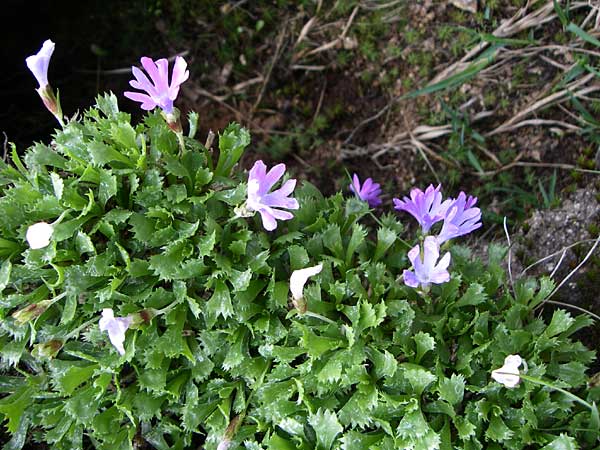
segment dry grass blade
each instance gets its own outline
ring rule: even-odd
[[[490,132],[486,133],[486,136],[490,136],[510,130],[512,126],[533,113],[541,109],[554,103],[566,101],[570,95],[577,97],[600,90],[600,85],[595,85],[583,88],[578,91],[573,92],[574,89],[579,87],[594,79],[595,75],[593,74],[588,74],[586,75],[562,90],[536,101]]]
[[[561,282],[548,296],[545,300],[541,302],[535,309],[541,308],[544,304],[549,302],[551,297],[553,297],[568,280],[586,263],[600,243],[600,234],[596,240],[595,240],[594,244],[583,259]]]
[[[273,56],[266,73],[263,77],[263,82],[255,103],[254,103],[251,111],[250,116],[252,116],[260,104],[264,95],[266,87],[268,84],[273,70],[282,53],[283,45],[287,31],[287,26],[288,25],[284,24],[281,29],[278,35],[276,42],[276,48]]]
[[[536,266],[557,256],[557,255],[566,253],[570,249],[582,244],[594,242],[596,239],[584,239],[586,240],[581,240],[573,243],[567,246],[565,246],[559,250],[543,257],[526,267],[520,272],[519,278],[523,277],[527,271]],[[558,263],[556,267],[560,266]],[[556,269],[555,267],[553,274]],[[562,261],[562,255],[561,258]]]
[[[360,8],[360,5],[357,5],[353,10],[344,27],[341,33],[337,38],[314,49],[306,52],[301,52],[295,55],[294,56],[293,60],[296,61],[300,60],[302,57],[314,55],[333,48],[343,43],[346,36]]]
[[[528,29],[538,27],[557,18],[556,14],[554,14],[554,6],[553,1],[549,1],[543,6],[528,14],[526,14],[531,2],[529,2],[522,8],[510,19],[501,24],[492,34],[495,38],[508,38]],[[434,85],[466,69],[473,60],[477,56],[491,44],[486,41],[479,44],[472,49],[460,60],[454,63],[435,76],[428,84],[428,86]],[[589,2],[574,2],[570,4],[570,10],[575,10],[584,7],[590,7]]]
[[[306,37],[308,34],[310,30],[316,21],[316,16],[314,16],[310,19],[309,19],[302,29],[299,36],[294,45],[294,47],[298,46]]]

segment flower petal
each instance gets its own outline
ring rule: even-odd
[[[189,72],[187,69],[187,64],[184,58],[177,56],[175,62],[172,74],[172,79],[169,88],[169,97],[171,100],[175,100],[178,94],[179,90],[179,86],[189,78]]]
[[[270,210],[263,209],[259,209],[258,211],[261,216],[263,227],[268,231],[272,231],[276,229],[277,227],[277,223],[275,218],[271,212]]]
[[[417,288],[419,284],[419,282],[414,272],[408,270],[404,270],[403,273],[403,277],[404,283],[408,286],[415,288]]]
[[[157,104],[149,95],[130,91],[124,92],[124,96],[132,100],[137,101],[141,103],[141,108],[145,110],[151,110],[158,106]]]
[[[271,189],[272,186],[282,177],[285,172],[286,168],[285,164],[281,163],[275,166],[271,169],[267,173],[262,183],[266,189],[265,188],[265,192]]]

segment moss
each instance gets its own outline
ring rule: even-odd
[[[421,37],[420,33],[417,31],[413,29],[407,29],[404,34],[404,38],[407,44],[411,45],[417,43],[417,42]]]
[[[498,102],[497,94],[492,91],[489,91],[484,94],[484,103],[486,107],[495,106]]]
[[[577,188],[577,183],[570,183],[563,189],[565,193],[572,193],[576,192]],[[599,199],[600,201],[600,198]]]

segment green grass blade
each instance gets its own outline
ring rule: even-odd
[[[499,45],[494,45],[484,52],[479,59],[470,64],[465,70],[449,77],[446,79],[434,84],[402,96],[401,99],[409,99],[418,97],[423,95],[427,95],[435,92],[459,86],[463,84],[467,81],[475,77],[479,72],[485,68],[494,60],[496,50],[503,46]]]
[[[600,40],[592,36],[575,24],[571,23],[567,28],[567,31],[571,32],[577,35],[581,39],[598,47],[600,47]]]

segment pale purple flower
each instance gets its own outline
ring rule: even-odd
[[[363,201],[367,202],[371,208],[373,208],[380,205],[382,202],[379,196],[381,192],[380,184],[373,182],[372,178],[367,178],[361,188],[361,184],[357,174],[354,174],[352,183],[349,186],[350,190],[354,193]]]
[[[417,245],[408,252],[408,256],[413,266],[414,272],[409,270],[404,270],[403,277],[405,284],[416,289],[420,284],[423,289],[427,289],[431,283],[440,284],[450,280],[450,275],[447,269],[450,263],[451,256],[448,251],[438,263],[439,253],[439,245],[435,237],[427,236],[424,242],[422,256],[420,245]]]
[[[129,316],[125,317],[115,317],[113,310],[109,308],[105,308],[102,312],[102,316],[99,322],[99,327],[101,331],[107,331],[112,344],[122,356],[125,354],[124,343],[126,331],[132,323],[134,319]]]
[[[451,205],[447,209],[442,228],[437,238],[440,245],[446,241],[469,233],[482,226],[481,219],[481,213],[480,209],[474,206],[477,201],[477,197],[467,196],[464,192],[460,192],[458,198],[452,201]]]
[[[179,92],[180,85],[188,79],[189,75],[187,68],[187,64],[183,57],[177,56],[175,62],[170,83],[169,85],[168,63],[167,59],[160,59],[155,62],[150,57],[142,57],[141,60],[142,65],[150,77],[150,80],[141,70],[136,67],[132,67],[132,72],[136,79],[130,81],[130,85],[134,88],[147,93],[134,92],[128,91],[124,93],[125,97],[141,103],[141,108],[145,110],[151,110],[158,106],[167,114],[173,114],[173,103]]]
[[[248,186],[247,190],[248,194],[248,198],[246,204],[247,210],[259,212],[261,216],[264,228],[269,231],[276,229],[277,225],[276,220],[289,220],[293,218],[293,214],[287,211],[274,208],[298,209],[299,205],[296,199],[289,197],[295,188],[296,180],[294,179],[287,180],[280,188],[272,192],[269,192],[283,175],[286,169],[285,164],[279,164],[275,166],[267,173],[265,164],[261,160],[257,160],[249,173]]]
[[[39,85],[39,89],[44,89],[49,84],[47,76],[48,69],[51,57],[55,48],[55,44],[49,39],[44,42],[42,47],[38,53],[26,58],[26,62],[27,66],[33,74]]]
[[[231,446],[232,442],[230,439],[226,438],[219,443],[217,450],[228,450]]]
[[[395,198],[393,200],[396,210],[406,211],[412,215],[420,224],[424,233],[427,233],[434,224],[444,219],[446,212],[452,201],[449,199],[442,202],[441,185],[434,188],[433,185],[429,185],[424,192],[417,188],[413,188],[410,193],[410,198],[405,196],[402,200]]]

